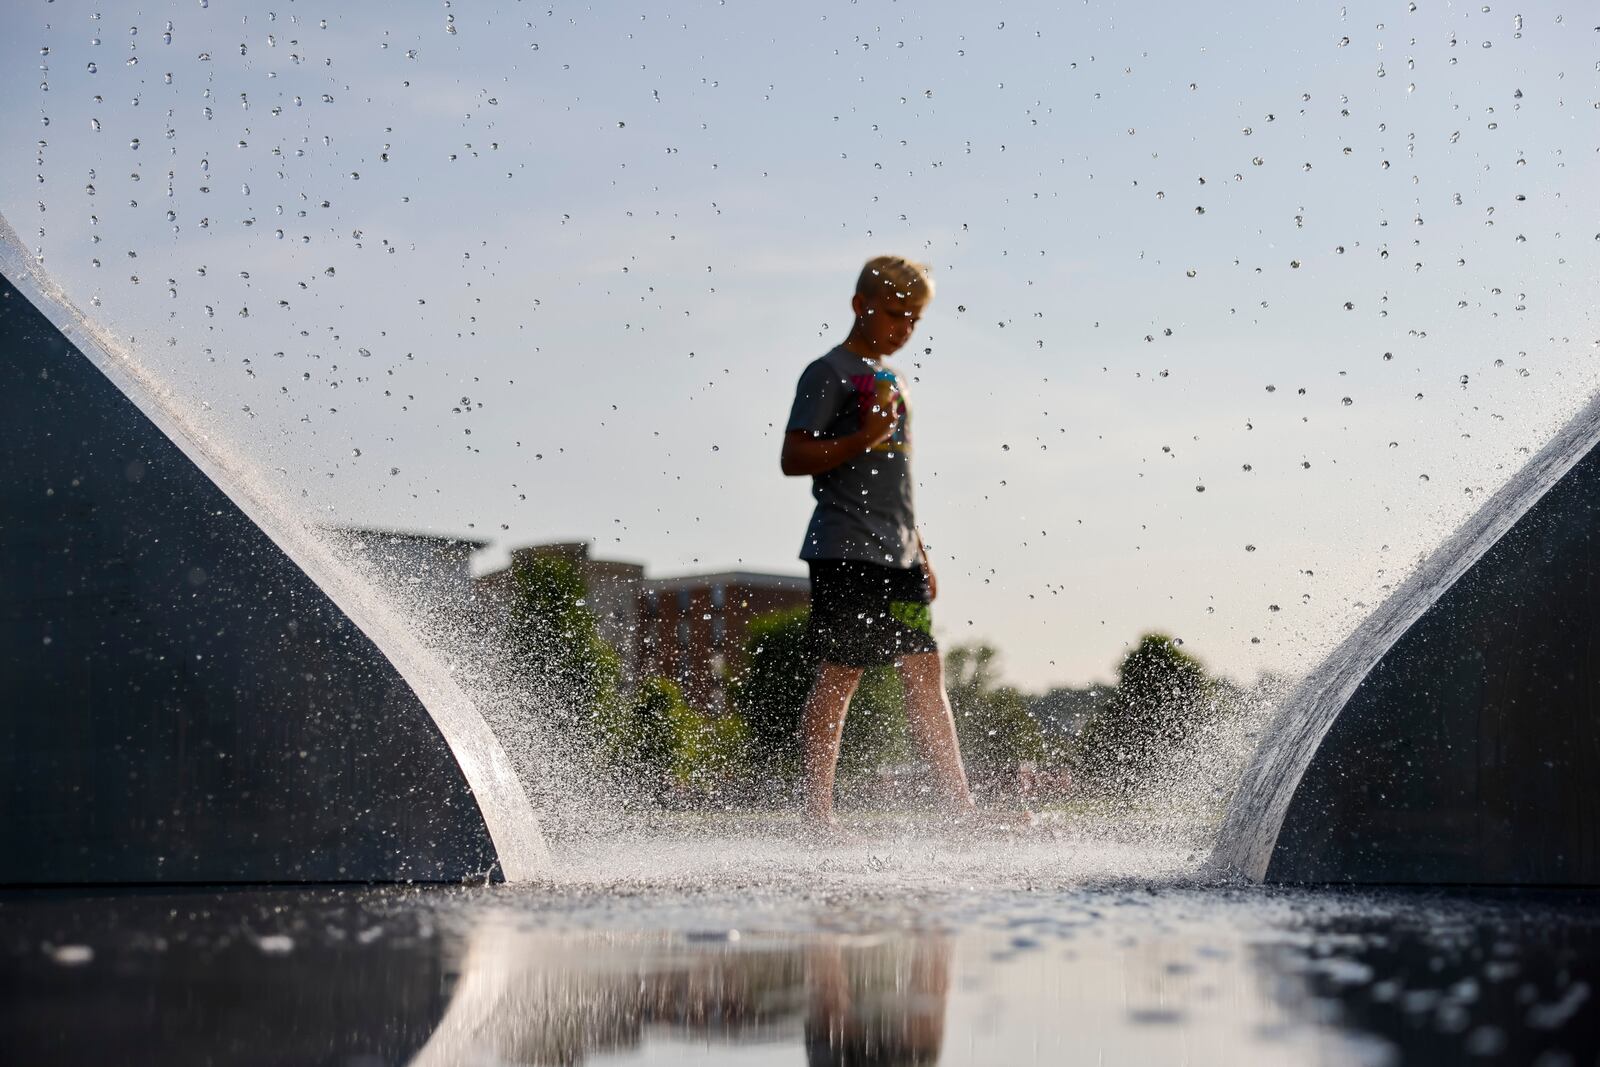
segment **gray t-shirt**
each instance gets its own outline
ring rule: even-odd
[[[817,502],[799,557],[808,560],[855,560],[897,567],[911,567],[920,560],[913,516],[913,485],[910,471],[911,445],[909,402],[903,380],[889,367],[854,354],[841,345],[809,365],[800,378],[786,431],[809,431],[826,440],[847,436],[861,428],[860,413],[876,405],[896,413],[898,420],[890,437],[865,453],[813,478],[813,495]]]

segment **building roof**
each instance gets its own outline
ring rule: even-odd
[[[646,579],[642,584],[644,589],[651,591],[671,591],[719,584],[726,586],[744,586],[749,588],[800,591],[809,590],[809,579],[805,576],[735,570]]]
[[[508,555],[513,562],[521,558],[554,557],[562,558],[591,567],[606,567],[642,570],[646,566],[642,563],[592,556],[593,542],[588,541],[534,543],[508,548]]]

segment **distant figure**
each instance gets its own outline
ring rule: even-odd
[[[835,772],[846,713],[864,668],[893,664],[903,680],[909,725],[947,803],[960,813],[973,810],[937,645],[931,631],[931,606],[938,584],[914,521],[911,420],[906,383],[884,360],[907,343],[933,293],[927,267],[897,256],[870,259],[861,272],[852,301],[854,323],[843,343],[809,365],[801,376],[782,444],[783,474],[812,477],[816,505],[800,555],[811,569],[810,639],[820,662],[801,717],[806,815],[813,828],[835,827],[832,811]]]

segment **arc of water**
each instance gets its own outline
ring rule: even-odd
[[[1357,688],[1397,641],[1584,456],[1600,443],[1600,396],[1596,396],[1449,538],[1287,696],[1282,710],[1263,738],[1231,802],[1208,866],[1215,875],[1263,881],[1297,787],[1338,715]]]
[[[529,881],[551,870],[551,859],[535,813],[507,754],[473,702],[399,623],[384,618],[385,608],[374,591],[356,580],[246,463],[226,453],[187,418],[177,398],[138,363],[127,347],[83,313],[35,260],[5,218],[0,215],[0,270],[115,386],[210,478],[292,561],[315,580],[339,608],[368,636],[418,696],[454,756],[473,794],[498,856],[502,874],[507,882]]]

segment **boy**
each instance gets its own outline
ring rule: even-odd
[[[782,447],[783,474],[812,477],[816,507],[800,554],[811,569],[810,639],[820,660],[801,721],[807,821],[818,830],[837,826],[832,814],[834,779],[845,715],[864,668],[894,663],[904,684],[908,720],[915,742],[932,767],[938,788],[953,807],[963,813],[973,808],[931,625],[930,606],[938,587],[913,519],[910,414],[904,380],[882,361],[906,344],[933,292],[927,267],[899,257],[883,256],[870,260],[860,273],[852,303],[855,321],[843,343],[807,367],[801,376]]]

